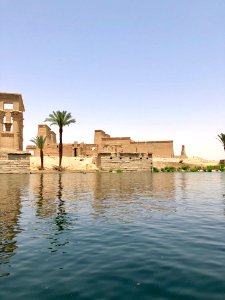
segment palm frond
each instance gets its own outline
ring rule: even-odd
[[[65,111],[53,111],[45,120],[45,122],[50,122],[50,125],[56,125],[60,127],[65,127],[63,126],[70,125],[71,123],[75,123],[76,121],[69,112]]]
[[[33,138],[30,140],[30,141],[36,145],[39,149],[43,149],[44,148],[45,140],[46,142],[46,137],[41,136],[37,136]]]

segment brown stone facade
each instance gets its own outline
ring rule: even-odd
[[[0,149],[2,152],[7,151],[5,152],[14,151],[23,151],[23,112],[25,111],[23,102],[21,94],[0,93]]]
[[[123,153],[99,153],[97,157],[97,167],[101,169],[101,170],[110,171],[108,170],[115,171],[121,170],[130,171],[137,171],[142,170],[151,171],[152,169],[152,154],[140,153],[127,153],[121,152]]]
[[[101,130],[95,130],[94,139],[94,144],[79,143],[67,144],[63,144],[63,156],[73,157],[80,156],[96,156],[100,153],[120,153],[135,154],[139,153],[152,154],[153,156],[166,157],[174,157],[173,141],[146,141],[138,142],[134,141],[129,137],[112,137],[108,134]],[[46,143],[44,150],[45,155],[58,155],[58,146],[56,142],[55,134],[50,129],[47,125],[38,125],[38,135],[47,136]],[[34,146],[27,146],[27,151],[33,150],[35,157],[39,155],[38,149]]]
[[[164,157],[174,157],[173,141],[169,140],[170,141],[134,141],[129,137],[112,137],[101,130],[95,130],[95,134],[94,141],[98,146],[98,153],[150,153],[155,156]]]

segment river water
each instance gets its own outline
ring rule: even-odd
[[[0,174],[0,299],[6,300],[11,299],[78,299],[221,299],[225,300],[225,173],[166,173],[154,174],[141,172],[116,174],[110,173],[78,174],[33,174],[29,175],[9,174]]]

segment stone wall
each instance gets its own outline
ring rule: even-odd
[[[121,152],[128,153],[151,153],[155,156],[164,157],[174,157],[173,140],[163,141],[142,141],[140,142],[134,141],[129,137],[112,137],[104,132],[105,131],[97,130],[95,132],[95,139],[94,137],[95,142],[98,146],[98,152],[101,153]]]
[[[30,173],[30,161],[29,159],[19,160],[5,160],[1,159],[0,162],[0,173]]]
[[[39,124],[38,127],[38,134],[36,135],[46,137],[46,144],[56,144],[56,134],[52,131],[48,125],[44,124]]]
[[[23,112],[25,111],[23,103],[22,96],[19,94],[0,93],[0,150],[14,150],[19,151],[23,150]]]
[[[130,137],[112,137],[101,130],[95,130],[94,140],[94,144],[79,143],[63,144],[63,155],[68,157],[85,156],[96,156],[100,153],[131,153],[135,154],[139,153],[144,153],[146,154],[151,153],[155,156],[162,157],[174,157],[173,142],[172,140],[164,141],[147,141],[137,142],[133,141]],[[39,125],[39,134],[49,137],[46,142],[44,149],[44,154],[49,156],[58,154],[58,146],[56,143],[50,142],[50,128],[46,125]],[[39,150],[34,148],[33,146],[27,146],[26,150],[34,152],[34,156],[39,156]]]
[[[115,154],[107,153],[99,153],[97,157],[97,167],[102,170],[111,171],[115,170],[132,171],[139,171],[144,170],[151,171],[152,167],[152,155],[150,154],[146,155],[145,153],[113,153]]]

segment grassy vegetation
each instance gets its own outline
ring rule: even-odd
[[[221,164],[219,165],[211,166],[211,165],[203,167],[197,166],[191,167],[187,165],[182,166],[177,168],[173,166],[167,166],[159,170],[157,167],[153,167],[152,171],[154,172],[152,173],[157,173],[161,171],[162,172],[216,172],[214,171],[224,172],[225,170],[225,165]]]

